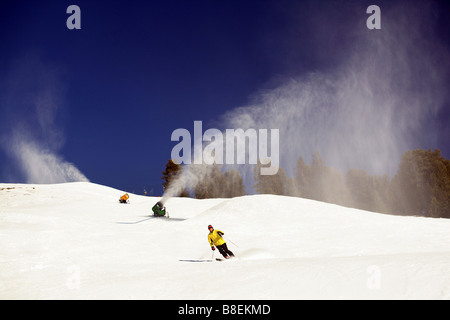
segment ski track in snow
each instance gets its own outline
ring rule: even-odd
[[[160,198],[130,195],[130,204],[119,204],[118,200],[124,191],[86,182],[48,185],[0,184],[0,299],[450,299],[450,220],[383,215],[305,199],[267,195],[257,195],[226,199],[208,199],[170,198],[166,204],[171,218],[150,218],[151,208]],[[225,232],[224,238],[238,259],[205,263],[192,263],[179,260],[219,258],[219,252],[212,253],[207,238],[209,224]]]

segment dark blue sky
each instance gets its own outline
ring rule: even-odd
[[[58,109],[53,124],[65,138],[57,149],[57,154],[72,163],[93,182],[140,193],[144,187],[156,195],[162,192],[161,175],[175,142],[170,141],[171,133],[178,128],[193,130],[193,120],[203,120],[204,126],[213,125],[226,111],[246,104],[251,96],[259,90],[276,85],[278,77],[297,76],[309,72],[331,68],[341,57],[352,32],[335,32],[335,24],[345,24],[347,20],[359,21],[364,25],[368,16],[364,10],[371,4],[379,4],[382,11],[388,9],[392,1],[244,1],[80,1],[4,1],[0,7],[0,88],[3,95],[1,108],[10,122],[19,117],[25,118],[35,116],[21,106],[7,105],[14,95],[25,96],[40,87],[33,82],[23,86],[17,85],[11,91],[11,81],[19,83],[28,77],[35,77],[37,72],[48,72],[52,79],[46,79],[58,98]],[[0,149],[1,177],[2,181],[23,182],[24,178],[7,153]],[[450,34],[448,5],[443,2],[436,2],[440,38],[448,46]],[[73,3],[81,8],[81,30],[67,30],[66,25],[66,9]],[[448,107],[441,109],[439,128],[443,136],[450,136]],[[450,156],[448,138],[442,138],[440,147],[446,156]],[[314,24],[313,17],[324,15],[329,25]],[[39,64],[39,68],[25,67],[29,64]],[[3,140],[8,132],[2,129]]]

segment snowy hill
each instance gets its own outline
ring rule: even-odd
[[[159,198],[131,195],[129,205],[119,204],[117,199],[125,192],[91,183],[82,182],[52,185],[0,184],[0,299],[307,299],[311,298],[328,299],[450,299],[450,220],[382,215],[309,200],[269,195],[258,195],[227,199],[199,200],[173,197],[166,204],[171,218],[149,218],[151,208]],[[207,224],[224,231],[228,246],[239,258],[232,261],[197,263],[179,261],[179,259],[211,259],[212,253],[207,242]]]

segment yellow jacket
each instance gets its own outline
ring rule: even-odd
[[[221,245],[225,244],[225,240],[223,239],[221,235],[225,234],[224,233],[223,231],[217,230],[216,229],[214,230],[208,234],[208,241],[213,248],[214,244],[216,247]]]

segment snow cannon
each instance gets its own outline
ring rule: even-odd
[[[164,205],[161,201],[159,201],[152,207],[153,215],[156,217],[161,217],[166,215],[166,212],[168,215],[168,213]]]
[[[120,196],[119,202],[122,203],[129,203],[129,197],[128,193],[125,193],[121,198]]]

